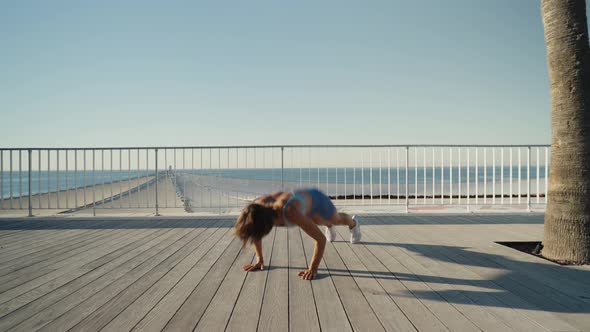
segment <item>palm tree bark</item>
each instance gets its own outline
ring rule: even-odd
[[[542,255],[551,259],[574,263],[590,263],[590,55],[585,0],[542,0],[542,14],[547,50],[547,57],[551,96],[551,118],[552,136],[550,177],[547,208],[545,215],[544,235]]]

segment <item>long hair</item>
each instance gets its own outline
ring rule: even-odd
[[[235,235],[239,237],[242,242],[243,246],[256,241],[259,241],[272,230],[274,220],[276,215],[274,209],[257,203],[251,203],[243,209],[240,215],[235,222]]]

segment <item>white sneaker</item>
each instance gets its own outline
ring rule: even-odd
[[[350,239],[350,243],[352,244],[359,243],[361,239],[361,235],[360,224],[356,215],[355,215],[351,217],[355,222],[356,224],[354,228],[350,229],[350,234],[351,232]]]
[[[336,231],[334,228],[334,226],[331,227],[327,227],[326,225],[325,233],[326,239],[330,242],[332,242],[336,240]]]

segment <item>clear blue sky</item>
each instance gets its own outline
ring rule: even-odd
[[[453,0],[447,1],[143,1],[5,1],[0,11],[0,135],[3,147],[38,147],[269,144],[335,144],[339,143],[412,144],[444,143],[453,144],[544,144],[550,142],[549,88],[539,1],[498,0],[494,1]]]

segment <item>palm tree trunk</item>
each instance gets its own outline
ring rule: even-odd
[[[590,263],[590,55],[585,0],[542,0],[542,14],[547,50],[547,57],[551,96],[551,116],[552,138],[551,162],[548,203],[545,215],[544,236],[542,253],[546,258],[575,263]]]

